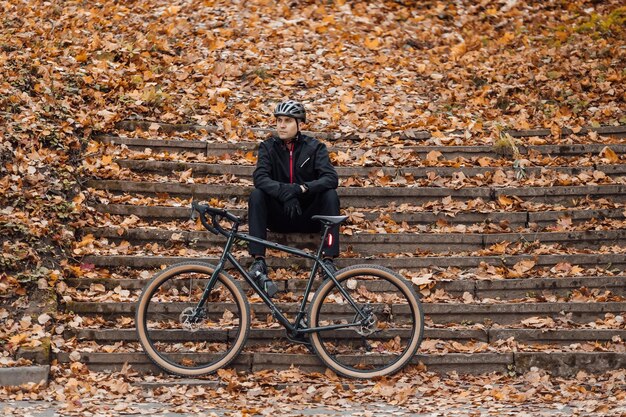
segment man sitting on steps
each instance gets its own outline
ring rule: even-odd
[[[255,188],[249,197],[248,214],[250,236],[266,239],[268,227],[271,231],[287,233],[297,232],[304,233],[317,232],[321,230],[320,222],[311,220],[312,215],[339,215],[340,204],[336,189],[338,185],[338,177],[335,169],[331,164],[326,146],[319,141],[300,132],[301,123],[306,123],[306,114],[304,106],[299,102],[288,100],[280,103],[275,107],[276,128],[278,137],[272,137],[259,145],[257,164],[253,176]],[[255,259],[248,272],[258,280],[262,287],[270,297],[274,296],[278,288],[267,276],[267,266],[265,260],[265,246],[249,242],[249,253]],[[335,226],[331,229],[323,252],[326,265],[333,271],[337,271],[332,260],[339,255],[339,227]]]

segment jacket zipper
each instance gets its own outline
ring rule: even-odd
[[[292,141],[290,149],[290,183],[292,183],[294,182],[293,175],[293,156],[294,144]]]

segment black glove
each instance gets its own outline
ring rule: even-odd
[[[294,197],[286,201],[284,207],[284,211],[287,216],[292,219],[298,216],[302,215],[301,207],[299,202],[297,198]]]
[[[280,185],[278,197],[280,201],[284,203],[291,199],[295,198],[302,193],[300,185],[294,183],[292,184],[282,184]]]

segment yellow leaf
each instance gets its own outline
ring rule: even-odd
[[[509,246],[510,242],[501,242],[495,244],[490,247],[491,251],[497,254],[503,254],[505,253],[508,246]]]
[[[370,49],[374,50],[379,48],[380,42],[378,38],[375,38],[371,37],[365,40],[365,46]]]
[[[506,45],[510,43],[515,37],[514,33],[506,32],[502,37],[498,39],[497,43],[502,45]]]
[[[256,163],[257,159],[255,155],[254,156],[254,152],[250,151],[244,155],[244,159],[245,159],[250,162],[255,163]]]
[[[92,244],[95,240],[94,236],[91,234],[86,234],[81,241],[77,243],[76,247],[79,248]]]
[[[498,203],[502,206],[508,206],[512,205],[514,201],[512,198],[502,195],[501,194],[498,198]]]
[[[103,155],[101,161],[104,166],[107,166],[111,164],[113,159],[111,155]]]
[[[13,345],[18,345],[22,343],[27,339],[28,335],[27,333],[20,333],[22,334],[15,335],[9,338],[9,342]]]
[[[363,77],[365,78],[361,81],[360,86],[363,88],[369,87],[373,87],[375,83],[375,77]]]
[[[556,34],[557,39],[562,42],[565,42],[568,38],[569,36],[567,32],[557,31]]]
[[[82,52],[75,57],[76,61],[80,63],[85,62],[88,58],[88,56],[86,52]]]
[[[467,48],[465,42],[463,42],[458,44],[451,48],[451,55],[454,57],[458,57],[463,56],[466,52]]]
[[[223,111],[226,109],[227,105],[223,102],[217,102],[216,105],[210,107],[211,111],[217,114],[218,115],[222,115]]]
[[[178,14],[182,7],[180,6],[171,6],[166,9],[166,10],[169,15],[174,15]]]
[[[611,148],[607,147],[606,147],[600,152],[600,156],[609,160],[610,163],[618,163],[619,161],[619,157]]]

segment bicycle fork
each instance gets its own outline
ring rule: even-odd
[[[229,235],[217,265],[204,289],[203,293],[194,310],[195,310],[192,316],[190,316],[189,320],[196,320],[196,321],[202,317],[203,308],[217,280],[219,275],[224,267],[227,259],[229,260],[230,250],[235,240],[234,236],[237,230],[237,227]]]

